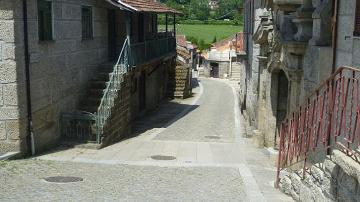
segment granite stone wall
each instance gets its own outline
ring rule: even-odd
[[[30,8],[29,17],[30,26],[29,35],[31,42],[30,46],[31,70],[30,74],[31,78],[31,93],[33,109],[33,123],[36,148],[40,151],[48,148],[56,144],[60,136],[59,131],[59,115],[63,112],[68,112],[76,109],[80,99],[84,94],[89,80],[93,77],[95,72],[99,65],[108,61],[108,21],[107,9],[113,8],[104,2],[99,0],[79,1],[66,0],[64,1],[53,1],[54,31],[54,40],[51,41],[39,42],[38,37],[37,23],[36,0],[30,0],[28,3]],[[93,39],[86,40],[82,40],[81,19],[81,5],[91,6],[93,10]],[[122,18],[116,18],[119,20],[118,25],[120,24]]]
[[[85,0],[77,1],[71,0],[53,1],[53,41],[39,41],[38,32],[37,0],[27,0],[28,8],[30,66],[31,93],[32,111],[35,142],[37,153],[51,147],[58,142],[60,136],[59,129],[59,119],[61,112],[70,112],[77,108],[80,97],[84,94],[88,82],[92,77],[99,65],[108,61],[108,9],[117,9],[117,24],[119,44],[124,42],[119,37],[124,36],[125,22],[120,11],[116,8],[100,0]],[[20,150],[19,145],[23,145],[26,132],[26,104],[24,70],[24,57],[22,0],[2,0],[0,8],[0,30],[5,33],[0,33],[0,43],[2,56],[0,62],[1,68],[0,105],[1,103],[0,123],[1,133],[0,140],[0,152]],[[82,40],[81,19],[81,6],[91,6],[93,10],[93,38],[88,40]]]
[[[339,151],[334,151],[333,155],[327,157],[323,163],[316,164],[312,166],[310,171],[305,174],[305,178],[302,178],[302,174],[301,171],[295,172],[291,171],[283,176],[280,183],[280,189],[285,193],[291,196],[296,201],[345,201],[360,202],[360,179],[359,175],[360,171],[360,165],[352,159]]]
[[[0,154],[12,151],[17,151],[22,152],[26,151],[26,143],[25,139],[26,133],[26,108],[25,81],[24,77],[25,73],[24,68],[24,45],[22,35],[22,22],[21,1],[7,0],[2,0],[0,3]]]
[[[353,35],[355,20],[355,16],[356,0],[340,0],[339,3],[340,3],[339,10],[338,30],[336,58],[336,67],[347,66],[352,66],[360,69],[360,37]]]

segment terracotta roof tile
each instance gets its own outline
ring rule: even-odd
[[[177,43],[179,46],[186,47],[187,45],[186,39],[185,35],[177,35],[176,38]]]
[[[175,13],[180,14],[180,12],[174,9],[170,8],[163,4],[154,0],[117,0],[135,9],[139,12],[147,12],[166,13]]]
[[[242,32],[238,33],[237,34],[230,37],[217,42],[213,44],[213,47],[217,49],[221,49],[225,48],[229,46],[231,46],[236,49],[236,52],[244,51],[244,47],[243,34]]]

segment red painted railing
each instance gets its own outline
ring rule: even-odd
[[[306,99],[306,102],[288,117],[283,122],[281,127],[276,186],[279,185],[281,171],[292,166],[301,166],[303,170],[303,177],[312,163],[316,163],[316,159],[329,153],[333,149],[338,149],[342,151],[350,157],[359,162],[360,138],[360,114],[359,91],[360,70],[348,67],[340,67],[337,71]]]

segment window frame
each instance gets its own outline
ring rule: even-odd
[[[37,0],[37,19],[38,27],[37,25],[38,31],[38,38],[39,42],[55,41],[55,37],[54,16],[54,1],[52,0]],[[51,17],[50,16],[51,28],[51,34],[49,38],[45,37],[40,37],[40,8],[39,3],[40,1],[49,2],[51,5],[50,11]]]
[[[356,0],[355,5],[356,3],[355,8],[355,13],[354,26],[354,30],[353,35],[357,37],[360,37],[360,0]]]
[[[83,41],[93,40],[94,38],[94,17],[93,6],[87,5],[82,5],[81,8],[81,37]],[[91,27],[90,33],[89,31],[90,35],[91,36],[84,37],[84,28],[83,19],[84,9],[88,9],[90,10],[91,24],[90,29]]]

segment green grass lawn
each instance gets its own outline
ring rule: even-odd
[[[181,25],[177,25],[177,32],[185,35],[194,37],[200,40],[202,39],[207,43],[212,43],[215,35],[218,41],[222,39],[224,39],[237,33],[242,31],[243,28],[241,26],[225,25],[213,25],[203,24],[197,25],[183,24],[179,24]]]

